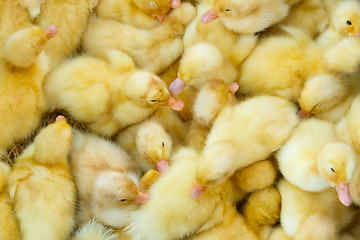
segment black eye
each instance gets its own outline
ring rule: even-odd
[[[227,12],[230,12],[232,10],[230,9],[227,9],[223,11]]]
[[[335,173],[335,172],[334,168],[331,168],[331,171]]]
[[[128,200],[126,199],[120,199],[120,201],[124,202]]]
[[[152,102],[156,102],[156,100],[149,100]]]
[[[347,21],[346,23],[349,25],[352,25],[352,22],[348,20]]]
[[[163,148],[165,144],[163,143],[165,142],[162,142],[162,146]]]
[[[147,155],[146,152],[143,152],[144,155]]]

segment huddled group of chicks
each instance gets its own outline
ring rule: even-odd
[[[150,240],[216,240],[360,240],[360,1],[353,0],[0,0],[0,100],[0,156],[4,157],[15,142],[36,135],[11,165],[0,160],[0,240],[113,240],[117,239]],[[58,116],[38,132],[46,114]],[[85,130],[71,126],[70,121],[84,124]]]

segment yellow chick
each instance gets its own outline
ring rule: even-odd
[[[49,66],[46,56],[42,51],[47,41],[55,34],[57,30],[56,26],[52,25],[44,29],[38,27],[24,28],[14,33],[7,39],[4,53],[5,57],[0,59],[0,77],[2,80],[0,86],[0,102],[1,100],[0,112],[3,117],[0,121],[3,127],[0,131],[0,155],[5,155],[7,147],[11,146],[15,141],[29,137],[41,121],[41,116],[45,109],[45,99],[43,93],[43,82]]]
[[[135,163],[126,152],[113,143],[95,135],[83,133],[74,130],[74,135],[72,147],[70,154],[70,162],[71,172],[75,181],[79,198],[79,211],[77,215],[77,224],[82,225],[94,218],[107,225],[115,227],[125,227],[129,222],[128,217],[130,213],[138,208],[138,203],[144,203],[149,196],[139,191],[138,188],[140,173]]]
[[[296,128],[288,141],[278,153],[277,157],[281,172],[288,181],[305,191],[318,192],[322,191],[330,187],[336,188],[340,201],[347,206],[351,204],[351,197],[349,193],[349,184],[356,165],[357,157],[353,149],[348,145],[337,140],[335,129],[335,125],[328,122],[316,119],[309,119],[300,123]]]
[[[202,23],[208,23],[219,17],[224,25],[229,29],[235,32],[245,34],[259,32],[276,23],[279,22],[287,16],[289,9],[289,5],[283,0],[265,1],[267,0],[256,0],[251,2],[243,0],[238,1],[232,0],[223,1],[221,0],[214,0],[214,9],[211,10],[202,15]]]
[[[49,239],[60,240],[69,238],[75,223],[75,187],[71,177],[67,160],[68,153],[71,145],[72,135],[71,128],[66,122],[65,117],[59,116],[56,122],[43,129],[36,137],[33,144],[29,145],[24,151],[21,156],[17,158],[8,182],[9,186],[9,193],[15,204],[15,213],[20,225],[22,239],[26,240],[39,239]]]
[[[197,10],[189,3],[184,3],[178,8],[171,11],[162,24],[150,30],[143,29],[122,23],[117,20],[93,16],[90,18],[88,28],[84,36],[83,43],[83,50],[87,53],[91,55],[100,57],[110,61],[109,53],[114,49],[125,51],[133,58],[136,65],[143,69],[153,72],[157,74],[163,71],[179,58],[183,51],[183,46],[182,37],[185,31],[185,27],[190,23],[195,16]]]
[[[167,171],[169,167],[168,159],[171,152],[173,143],[172,139],[161,124],[155,121],[145,121],[137,125],[128,128],[121,132],[117,138],[117,141],[121,147],[123,147],[134,159],[137,165],[143,173],[155,167],[161,173]]]
[[[354,217],[355,211],[350,207],[346,207],[337,200],[336,190],[330,189],[320,192],[307,192],[302,190],[291,184],[285,180],[281,180],[278,185],[278,188],[282,198],[281,221],[281,225],[287,235],[295,239],[301,239],[308,240],[312,239],[323,240],[333,240],[337,239],[337,234],[352,222]]]
[[[236,170],[247,166],[257,161],[266,159],[270,154],[278,149],[289,138],[292,131],[299,121],[296,112],[295,106],[290,102],[280,98],[271,96],[261,96],[246,100],[232,107],[225,108],[219,115],[215,121],[206,141],[206,145],[200,157],[196,172],[196,183],[192,190],[192,194],[193,198],[200,198],[207,188],[211,188],[226,181]]]
[[[49,58],[50,64],[50,69],[53,69],[60,64],[66,58],[76,54],[80,46],[81,39],[86,28],[87,22],[92,10],[97,4],[98,0],[80,0],[76,1],[64,0],[66,1],[49,0],[45,1],[41,0],[19,0],[21,6],[27,9],[33,21],[33,23],[43,28],[48,25],[53,24],[57,25],[60,30],[56,38],[47,44],[45,48],[45,52]]]
[[[3,162],[0,161],[0,207],[1,211],[0,220],[0,229],[1,227],[0,236],[0,240],[20,240],[20,230],[19,225],[15,217],[14,212],[14,204],[7,191],[7,181],[11,171],[9,166]]]
[[[103,225],[95,220],[92,220],[84,225],[76,231],[74,236],[70,239],[73,240],[116,240],[118,239],[118,235],[114,233],[113,232],[112,230],[107,228]]]
[[[101,0],[96,8],[96,12],[98,16],[106,18],[110,18],[118,21],[125,24],[132,25],[135,27],[145,29],[151,29],[158,26],[163,22],[171,8],[178,8],[180,5],[180,0],[154,0],[156,1],[148,0],[129,0],[121,1],[105,0]]]
[[[59,109],[64,109],[76,120],[87,123],[94,132],[107,137],[115,135],[120,130],[130,125],[138,123],[146,119],[161,106],[167,105],[174,109],[181,110],[183,106],[183,101],[171,97],[165,83],[156,75],[146,71],[134,69],[131,61],[127,58],[119,58],[118,61],[124,60],[124,67],[130,65],[129,70],[124,72],[118,73],[113,69],[111,65],[102,60],[87,56],[81,56],[65,63],[50,74],[45,84],[44,89],[50,110]]]

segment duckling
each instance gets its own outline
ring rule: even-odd
[[[16,218],[15,219],[13,201],[11,200],[7,191],[7,184],[8,178],[10,174],[10,167],[6,164],[0,160],[0,207],[1,211],[0,220],[0,227],[2,230],[0,233],[0,239],[5,240],[20,240],[20,230],[19,225]]]
[[[338,233],[352,222],[354,217],[355,211],[350,207],[346,207],[337,200],[337,195],[335,189],[328,189],[321,192],[308,192],[300,189],[283,179],[279,182],[278,187],[282,199],[281,220],[281,225],[287,235],[295,239],[308,239],[331,240],[336,239]]]
[[[62,1],[50,0],[45,1],[41,0],[19,0],[20,4],[28,10],[34,24],[35,24],[43,28],[50,24],[56,24],[60,30],[56,38],[47,44],[44,50],[49,58],[50,64],[50,69],[53,69],[61,63],[66,58],[76,54],[80,46],[80,42],[86,27],[88,18],[99,0]]]
[[[0,85],[1,101],[0,113],[4,117],[0,120],[4,127],[0,129],[0,155],[4,155],[7,148],[14,144],[16,140],[24,139],[30,136],[40,123],[42,114],[45,110],[46,104],[43,92],[43,83],[49,66],[46,56],[42,51],[48,39],[56,34],[57,28],[53,24],[44,29],[37,27],[25,28],[15,32],[7,39],[4,53],[5,57],[0,59],[0,77],[2,80]]]
[[[122,227],[127,225],[129,221],[128,217],[131,212],[138,208],[138,203],[145,202],[149,196],[139,191],[138,188],[140,173],[135,163],[127,153],[116,145],[95,135],[83,133],[79,131],[74,131],[74,138],[70,155],[70,162],[71,172],[75,181],[79,198],[79,212],[77,215],[77,223],[81,225],[94,218],[109,226],[118,227]]]
[[[299,121],[296,112],[295,106],[290,102],[280,98],[272,96],[259,96],[244,101],[232,107],[225,108],[219,115],[215,121],[206,141],[206,145],[200,157],[201,159],[196,171],[196,183],[192,190],[192,194],[193,198],[200,198],[206,189],[216,186],[227,180],[235,171],[251,164],[257,161],[266,159],[270,154],[278,149],[289,138],[292,131]]]
[[[118,235],[114,233],[111,229],[107,229],[106,227],[95,220],[92,220],[87,223],[77,230],[71,240],[114,240],[118,239]]]
[[[155,74],[145,71],[133,68],[132,61],[124,65],[126,66],[131,65],[128,70],[120,73],[114,70],[110,64],[103,60],[88,56],[82,56],[68,61],[49,75],[45,84],[44,89],[50,111],[59,108],[66,110],[75,119],[82,122],[88,123],[90,128],[96,133],[108,137],[115,135],[118,131],[130,125],[138,123],[146,119],[157,109],[161,106],[167,105],[174,109],[181,110],[183,106],[183,101],[171,97],[165,83]],[[119,63],[124,58],[119,58]]]
[[[157,74],[162,72],[179,58],[183,51],[183,46],[182,37],[185,31],[185,27],[190,23],[195,16],[196,12],[195,8],[189,3],[184,3],[178,8],[171,11],[162,24],[150,30],[138,28],[131,25],[125,24],[113,19],[92,16],[89,20],[88,28],[84,36],[83,43],[83,50],[88,54],[103,58],[108,61],[111,61],[108,55],[111,50],[115,49],[124,51],[131,56],[138,67],[153,72]]]
[[[15,206],[15,213],[20,225],[22,239],[26,240],[35,239],[68,239],[73,229],[75,222],[75,189],[69,169],[67,158],[71,144],[72,136],[71,128],[67,123],[65,117],[59,116],[56,122],[45,127],[35,138],[34,143],[28,146],[20,156],[16,160],[8,182],[10,197],[14,200]]]
[[[268,1],[264,0],[248,1],[240,1],[228,0],[226,1],[214,0],[214,9],[211,10],[202,15],[202,23],[208,23],[219,17],[224,25],[229,29],[235,32],[247,34],[250,33],[259,32],[276,23],[279,22],[286,17],[289,11],[289,5],[283,0]]]
[[[122,2],[109,0],[101,0],[96,9],[96,14],[101,17],[113,19],[125,24],[131,25],[138,28],[147,29],[151,29],[160,25],[164,20],[171,9],[172,8],[178,8],[180,5],[180,0],[157,0],[153,1],[149,0],[127,0]]]
[[[351,197],[349,193],[349,184],[356,165],[356,155],[353,149],[348,145],[337,140],[335,129],[335,125],[328,122],[316,119],[309,119],[302,122],[297,126],[288,142],[282,148],[278,153],[277,157],[280,169],[285,178],[290,182],[305,191],[318,192],[322,191],[330,187],[336,188],[340,201],[347,206],[351,204]]]
[[[168,159],[171,152],[173,143],[171,138],[160,123],[151,120],[149,121],[145,121],[137,125],[129,127],[119,134],[117,141],[127,152],[129,152],[142,172],[142,174],[155,167],[161,174],[168,170],[169,166]]]

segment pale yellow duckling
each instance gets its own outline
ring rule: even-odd
[[[79,211],[77,215],[77,224],[82,225],[94,218],[107,225],[115,227],[125,227],[129,222],[128,215],[139,207],[138,203],[143,203],[147,200],[149,196],[139,191],[138,186],[140,179],[140,173],[132,158],[126,152],[116,145],[106,140],[91,134],[82,133],[78,131],[74,131],[74,138],[70,155],[70,168],[76,184],[79,198]]]
[[[36,137],[34,143],[28,146],[20,156],[16,160],[8,182],[9,186],[9,193],[15,204],[15,213],[20,225],[22,239],[26,240],[37,239],[48,239],[61,240],[70,238],[75,222],[75,187],[69,169],[67,156],[71,145],[72,135],[71,128],[66,122],[65,117],[59,116],[56,122],[43,129]]]
[[[227,180],[236,170],[247,166],[255,162],[268,158],[270,154],[280,148],[285,141],[289,138],[292,131],[299,121],[296,112],[295,106],[290,102],[280,98],[271,96],[261,96],[246,100],[232,107],[228,107],[221,112],[215,121],[206,141],[206,145],[200,156],[201,159],[196,170],[196,183],[192,190],[192,194],[193,198],[200,198],[207,188],[211,188],[220,184]]]
[[[304,191],[291,184],[285,180],[281,180],[278,185],[278,188],[282,198],[281,221],[281,225],[287,235],[295,239],[301,239],[334,240],[336,239],[341,230],[345,228],[352,223],[356,212],[350,207],[346,207],[338,201],[336,191],[333,189],[328,189],[321,192],[310,192]]]
[[[0,207],[1,211],[0,220],[0,229],[1,227],[0,236],[0,240],[20,240],[20,230],[19,225],[14,213],[14,204],[12,200],[11,200],[7,191],[7,184],[8,178],[10,174],[11,169],[8,165],[1,161],[0,162]]]
[[[44,88],[50,111],[58,108],[66,110],[75,119],[82,122],[88,123],[90,128],[95,132],[104,136],[113,136],[120,130],[130,125],[138,123],[146,119],[160,107],[167,105],[174,109],[181,110],[183,106],[182,101],[171,97],[166,85],[159,77],[152,73],[146,71],[135,69],[132,61],[128,58],[121,57],[116,59],[121,63],[122,58],[126,61],[121,68],[129,66],[128,70],[119,73],[108,63],[100,59],[87,56],[82,56],[66,62],[49,75]]]
[[[72,240],[115,240],[119,239],[117,234],[112,230],[107,228],[102,224],[96,221],[97,220],[92,220],[84,225],[76,231],[74,235],[71,239]]]

